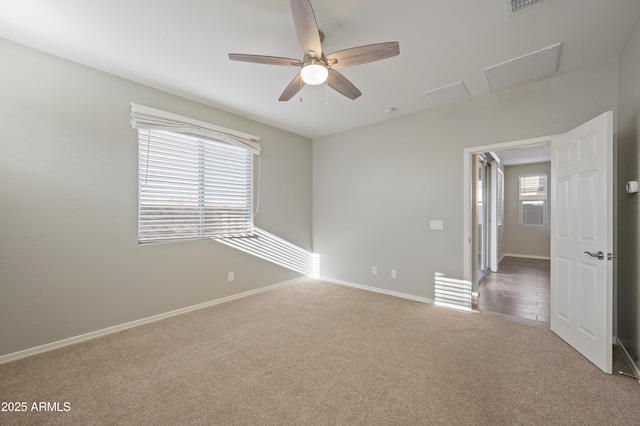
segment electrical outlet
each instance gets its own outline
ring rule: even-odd
[[[391,269],[391,278],[397,278],[397,270],[395,269]]]
[[[234,281],[235,278],[234,273],[235,272],[228,272],[228,282],[230,282]]]
[[[372,273],[373,275],[377,275],[378,271],[377,267],[375,266],[373,266],[372,269]]]

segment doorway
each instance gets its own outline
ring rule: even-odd
[[[467,246],[470,250],[471,269],[470,274],[474,296],[473,309],[485,313],[549,329],[550,293],[550,254],[549,223],[545,225],[546,239],[541,241],[547,248],[540,250],[540,238],[533,244],[521,243],[520,248],[508,243],[511,250],[505,250],[505,241],[522,240],[541,231],[532,227],[524,227],[518,221],[519,203],[518,174],[529,173],[541,165],[543,171],[550,166],[550,137],[474,148],[469,150],[470,178],[470,202],[471,230]],[[532,256],[529,245],[537,247]],[[505,229],[511,229],[511,235]]]
[[[465,149],[463,159],[463,264],[464,280],[470,282],[473,274],[471,263],[475,241],[472,237],[471,192],[472,155],[480,152],[550,143],[552,152],[551,167],[551,229],[550,330],[561,338],[595,365],[608,374],[612,374],[613,312],[613,261],[615,257],[613,239],[615,220],[613,213],[613,111],[608,111],[560,135]]]

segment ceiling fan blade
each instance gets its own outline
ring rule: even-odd
[[[311,4],[309,0],[290,0],[291,8],[296,31],[300,45],[304,54],[319,59],[322,57],[321,41],[319,32],[314,13]]]
[[[368,63],[399,55],[399,42],[387,42],[382,43],[361,46],[347,49],[332,53],[326,57],[329,65],[333,68],[341,68]]]
[[[281,95],[278,101],[288,101],[302,89],[306,85],[302,79],[299,73],[289,84],[285,89]]]
[[[242,54],[230,53],[229,58],[230,60],[247,62],[265,64],[271,65],[288,66],[301,66],[301,61],[294,59],[279,57],[246,54]]]
[[[333,89],[350,99],[353,100],[357,98],[362,94],[359,89],[352,84],[348,79],[338,72],[332,69],[328,69],[329,73],[327,80],[327,84]]]

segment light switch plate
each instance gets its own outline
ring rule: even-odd
[[[444,224],[443,220],[430,220],[430,229],[433,230],[443,230],[444,228]]]

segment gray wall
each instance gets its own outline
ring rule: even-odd
[[[550,162],[509,166],[505,167],[505,200],[504,252],[506,256],[511,255],[530,257],[537,257],[550,258],[550,194],[548,194],[547,207],[547,226],[520,226],[519,221],[519,177],[524,175],[543,174],[547,175],[548,182],[550,182]]]
[[[66,338],[292,279],[299,275],[210,240],[142,245],[137,244],[137,132],[131,129],[129,102],[136,102],[260,136],[263,148],[260,210],[255,220],[256,225],[307,249],[312,249],[311,223],[312,149],[310,140],[216,109],[126,80],[0,39],[1,66],[0,91],[0,356]],[[235,282],[227,283],[228,271],[235,271]]]
[[[615,110],[617,101],[617,61],[592,68],[583,69],[521,87],[463,101],[313,141],[313,220],[314,252],[320,254],[322,276],[334,279],[433,299],[433,276],[436,271],[455,278],[463,277],[463,148],[562,133],[608,110]],[[429,219],[444,219],[444,231],[429,231]],[[392,267],[398,271],[397,279],[389,277]],[[378,275],[372,275],[371,268],[378,265]]]
[[[638,194],[630,195],[625,192],[625,181],[640,179],[638,171],[640,159],[638,146],[640,142],[640,22],[632,33],[619,59],[619,102],[617,152],[617,259],[616,263],[617,267],[617,336],[629,353],[639,368],[640,365],[640,253],[638,249],[640,242],[639,225],[640,219],[639,198]]]
[[[434,271],[454,277],[462,277],[462,154],[464,148],[564,132],[608,110],[614,110],[619,130],[616,155],[618,186],[617,269],[618,337],[637,361],[640,350],[640,264],[638,260],[639,224],[638,197],[624,194],[624,181],[638,178],[639,102],[640,28],[636,27],[619,61],[556,76],[543,81],[399,118],[313,141],[307,139],[216,109],[76,64],[0,39],[0,54],[3,64],[0,90],[0,355],[295,278],[296,274],[211,241],[199,241],[139,246],[136,240],[136,134],[129,126],[129,102],[142,103],[263,137],[261,208],[255,224],[307,249],[312,249],[321,255],[322,276],[432,298]],[[429,219],[444,219],[445,231],[429,231]],[[236,271],[236,282],[226,283],[226,273]],[[390,279],[389,269],[398,269],[398,278]],[[373,265],[379,268],[378,276],[370,274]]]

